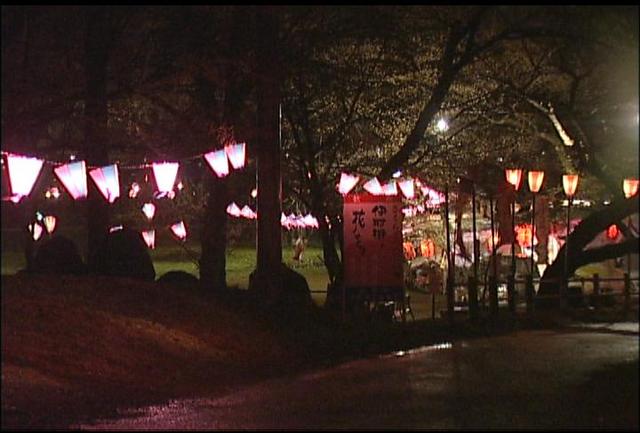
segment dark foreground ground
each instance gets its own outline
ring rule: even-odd
[[[230,294],[208,294],[149,283],[103,278],[2,276],[2,429],[65,429],[71,426],[90,426],[100,419],[117,419],[130,408],[163,405],[173,400],[225,398],[255,384],[341,367],[354,360],[374,357],[379,354],[442,343],[498,338],[526,329],[557,330],[575,322],[549,314],[539,314],[534,321],[511,321],[506,314],[496,324],[482,323],[471,326],[466,319],[457,320],[454,329],[439,321],[416,321],[405,325],[374,322],[347,324],[320,313],[282,315],[270,313],[244,297]],[[621,384],[609,389],[619,389],[635,383],[636,392],[629,400],[636,405],[618,418],[637,427],[637,339],[634,357],[589,372],[576,386],[597,389],[602,385]],[[612,399],[596,399],[590,404],[622,406]]]

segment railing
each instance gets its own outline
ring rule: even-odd
[[[525,278],[501,280],[496,280],[489,283],[477,283],[471,278],[464,284],[453,284],[454,299],[459,298],[460,292],[466,298],[466,302],[454,302],[455,306],[467,308],[470,319],[474,321],[478,316],[480,307],[486,308],[488,296],[491,313],[496,314],[500,299],[494,299],[491,303],[491,290],[493,285],[497,294],[499,288],[507,287],[507,293],[506,300],[510,311],[515,314],[518,305],[522,305],[521,299],[525,301],[526,310],[527,314],[533,314],[536,306],[544,303],[557,305],[561,308],[587,306],[597,309],[621,306],[625,315],[630,312],[633,306],[638,307],[639,287],[640,278],[631,276],[625,272],[624,277],[601,277],[596,272],[590,279],[585,277],[555,280],[545,279],[544,283],[556,284],[558,288],[558,293],[541,295],[536,293],[535,287],[540,285],[540,279],[529,276]],[[517,286],[524,287],[523,297],[517,290]],[[588,285],[592,286],[590,294],[586,289]],[[619,283],[612,286],[605,283]],[[589,301],[585,306],[585,298]],[[506,301],[503,295],[502,302]]]

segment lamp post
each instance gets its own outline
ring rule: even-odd
[[[534,289],[533,284],[534,267],[535,263],[534,254],[535,245],[534,247],[535,229],[535,209],[536,195],[540,190],[544,177],[544,171],[529,171],[528,176],[528,182],[529,188],[532,194],[532,218],[531,241],[531,267],[529,279],[527,286],[527,306],[529,311],[531,311],[533,304],[533,293]]]
[[[628,178],[623,180],[623,191],[626,199],[633,197],[638,193],[638,189],[640,182],[638,179]],[[627,273],[630,278],[631,272],[631,253],[629,253],[627,259]],[[627,227],[630,231],[631,223],[631,215],[628,218]]]
[[[511,214],[512,218],[511,223],[511,271],[507,287],[509,308],[512,313],[515,313],[516,304],[515,301],[515,283],[516,269],[515,246],[515,195],[519,188],[522,176],[522,169],[516,169],[506,169],[505,174],[507,182],[511,184],[514,188],[514,193],[511,208]]]
[[[561,284],[559,288],[563,289],[566,285],[568,288],[568,270],[569,248],[570,219],[570,211],[573,197],[577,188],[579,177],[577,174],[565,174],[563,177],[563,186],[564,192],[568,199],[567,212],[566,237],[565,240],[565,256],[563,277],[564,275],[565,284]],[[564,298],[561,295],[561,300]]]

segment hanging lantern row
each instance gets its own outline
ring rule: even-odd
[[[390,196],[394,196],[398,194],[398,188],[406,199],[415,199],[415,187],[418,186],[426,200],[426,205],[429,207],[438,206],[444,203],[444,194],[425,185],[418,179],[409,178],[402,181],[392,180],[385,184],[381,184],[377,177],[373,177],[364,183],[362,186],[366,191],[373,195],[379,196],[383,195]],[[338,192],[344,196],[353,190],[360,180],[359,176],[346,173],[342,173],[337,188]]]
[[[319,228],[319,223],[317,219],[310,214],[304,215],[296,215],[292,213],[288,215],[281,213],[281,217],[280,221],[282,226],[289,230],[295,228]],[[241,209],[234,201],[228,205],[226,210],[229,215],[235,217],[242,217],[248,219],[257,219],[257,213],[251,209],[248,205],[244,205]]]
[[[7,158],[7,164],[11,194],[9,200],[16,203],[30,194],[41,171],[45,161],[41,159],[4,152]],[[86,198],[88,194],[87,179],[87,169],[85,161],[75,161],[56,166],[53,171],[55,175],[75,200]],[[246,143],[241,143],[232,145],[227,145],[224,149],[203,154],[205,160],[218,177],[225,177],[229,172],[229,162],[234,169],[244,168],[246,156]],[[113,203],[120,195],[120,188],[118,168],[117,163],[102,167],[94,168],[89,171],[90,176],[103,196],[109,203]],[[173,190],[180,162],[160,162],[151,164],[157,188],[156,198],[165,197],[173,198],[176,194]],[[134,182],[129,192],[129,197],[135,198],[140,191],[140,186]],[[180,183],[177,189],[181,189]]]

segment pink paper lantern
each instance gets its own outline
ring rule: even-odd
[[[170,226],[171,230],[176,237],[183,241],[186,239],[187,233],[185,225],[183,221],[180,221]]]
[[[143,239],[147,245],[150,249],[154,249],[155,247],[155,230],[148,230],[146,231],[142,231],[142,235]]]
[[[384,194],[383,189],[379,181],[379,180],[375,177],[367,181],[363,186],[363,188],[371,194],[374,195],[382,195]]]
[[[133,182],[129,191],[129,197],[132,198],[136,198],[139,193],[141,188],[137,182]]]
[[[413,179],[409,179],[399,182],[398,184],[403,195],[406,199],[413,199],[415,194],[414,186],[414,182]]]
[[[179,162],[164,162],[162,163],[153,163],[152,167],[158,191],[161,193],[168,194],[173,191],[173,188],[179,167]]]
[[[347,194],[355,187],[358,182],[360,178],[356,176],[345,173],[341,173],[341,176],[338,188],[339,193],[343,196]]]
[[[11,154],[7,154],[7,161],[9,180],[12,196],[12,201],[16,202],[29,195],[42,168],[44,161],[40,159]]]
[[[244,167],[245,163],[246,151],[246,143],[240,143],[238,144],[225,146],[224,150],[231,164],[234,169],[238,169]]]
[[[217,151],[212,151],[205,154],[204,153],[204,157],[211,169],[215,172],[218,177],[225,177],[229,173],[229,169],[227,155],[225,150],[219,150]]]
[[[113,203],[120,195],[120,190],[118,168],[116,164],[90,170],[89,174],[102,194],[109,203]]]
[[[234,201],[232,203],[228,205],[226,210],[228,214],[235,217],[239,217],[241,214],[241,210]]]
[[[87,181],[85,160],[62,165],[55,168],[54,172],[63,185],[69,193],[75,200],[87,197]]]
[[[397,189],[397,185],[395,181],[390,181],[382,187],[383,194],[386,196],[393,196],[397,195],[398,191]]]
[[[240,212],[240,215],[248,219],[255,219],[255,213],[248,205],[244,205]]]
[[[52,234],[56,227],[57,219],[55,216],[49,215],[44,217],[43,222],[46,230],[49,235]]]
[[[155,214],[156,208],[156,206],[152,203],[145,203],[142,207],[142,211],[147,218],[148,220],[152,220]]]
[[[40,238],[43,232],[43,227],[39,224],[37,222],[33,224],[29,224],[28,229],[29,227],[29,230],[32,234],[33,240],[36,241]]]

